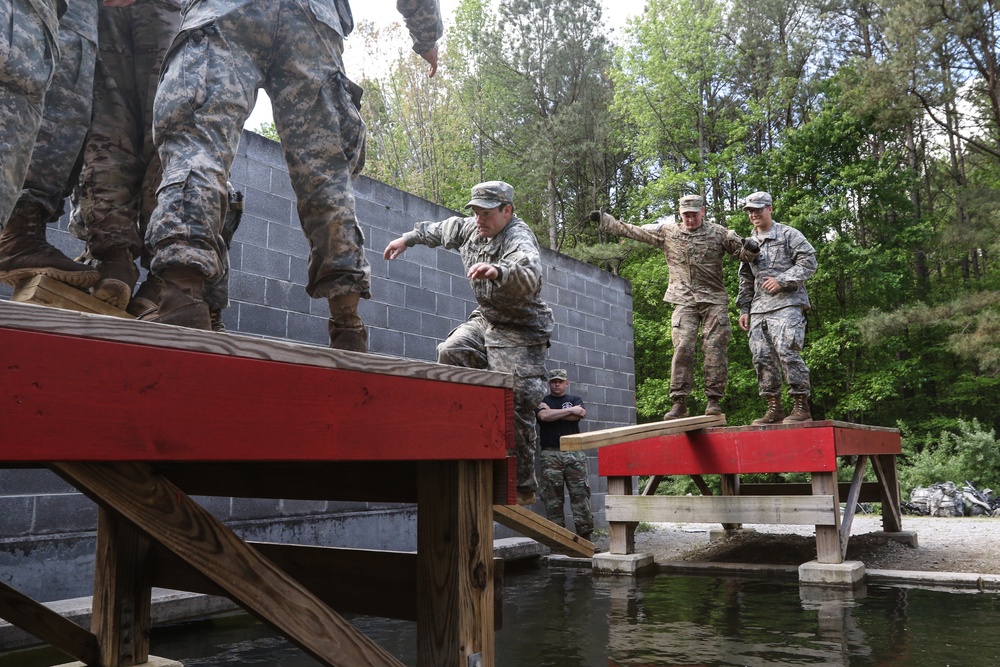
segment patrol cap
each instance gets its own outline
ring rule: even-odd
[[[558,380],[568,380],[568,377],[566,369],[560,369],[554,369],[550,371],[548,379],[549,381]]]
[[[471,190],[471,199],[465,208],[469,208],[475,206],[486,209],[494,208],[506,204],[513,204],[513,187],[507,183],[502,181],[488,181],[475,185]]]
[[[687,195],[680,198],[679,205],[679,209],[680,213],[691,212],[700,212],[704,206],[704,201],[702,197],[698,195]]]
[[[770,194],[762,191],[758,191],[753,193],[746,198],[743,206],[744,210],[750,208],[762,208],[772,206],[772,198]]]

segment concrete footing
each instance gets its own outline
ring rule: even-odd
[[[644,553],[628,554],[599,553],[593,556],[593,573],[598,574],[631,575],[655,572],[655,564],[653,555]]]
[[[172,660],[153,656],[149,656],[148,661],[141,664],[146,667],[183,667],[183,663]],[[84,663],[80,662],[73,662],[58,666],[59,667],[86,667]]]
[[[916,531],[886,532],[874,533],[880,535],[910,547],[914,548],[918,548],[918,539]]]
[[[863,584],[865,579],[865,571],[864,564],[859,561],[847,561],[838,564],[820,563],[815,560],[799,565],[799,582],[803,585],[812,585],[848,588],[857,588]]]

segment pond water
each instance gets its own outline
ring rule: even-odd
[[[789,582],[725,578],[660,576],[641,578],[592,576],[589,570],[548,568],[505,577],[504,629],[497,634],[497,667],[749,666],[753,667],[799,665],[950,667],[993,667],[1000,664],[1000,594],[870,586],[846,598]],[[244,614],[153,630],[152,654],[179,660],[187,667],[260,666],[275,667],[314,667],[318,663]],[[355,616],[351,622],[408,665],[415,665],[416,624]],[[46,667],[66,661],[47,649],[0,657],[0,667]]]

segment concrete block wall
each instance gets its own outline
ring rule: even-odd
[[[222,316],[230,332],[323,346],[328,343],[326,301],[310,299],[305,293],[307,244],[298,222],[294,197],[279,143],[245,132],[230,179],[245,195],[245,212],[231,249],[231,304]],[[445,219],[455,212],[363,176],[355,184],[358,217],[363,227],[372,275],[373,298],[362,302],[361,313],[368,327],[371,352],[429,361],[436,360],[436,345],[477,306],[457,252],[416,246],[391,263],[382,259],[382,249],[418,221]],[[635,392],[631,289],[627,280],[544,248],[545,284],[543,296],[554,311],[556,324],[547,366],[568,368],[572,392],[583,397],[589,412],[582,428],[593,430],[635,423]],[[90,594],[96,506],[57,477],[44,470],[0,470],[0,580],[44,602]],[[358,503],[212,498],[199,498],[212,513],[252,539],[404,550],[415,548],[415,514],[412,507]],[[49,241],[73,257],[82,252],[82,243],[68,235],[66,217],[49,230]],[[589,458],[594,509],[599,526],[606,526],[602,510],[607,481],[597,476],[596,458]],[[498,525],[497,538],[515,534]],[[0,285],[0,298],[9,298],[11,289]]]

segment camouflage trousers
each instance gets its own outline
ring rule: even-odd
[[[196,267],[212,283],[223,273],[221,228],[226,209],[226,183],[240,140],[243,125],[255,104],[257,88],[263,87],[271,98],[276,127],[296,197],[298,217],[310,247],[306,291],[316,299],[355,294],[370,297],[370,268],[364,254],[364,237],[356,218],[352,179],[363,165],[365,128],[359,113],[360,89],[345,77],[342,68],[342,37],[295,0],[258,0],[233,10],[222,10],[216,21],[180,32],[168,54],[154,107],[154,136],[163,164],[163,179],[145,241],[153,256],[151,269],[156,275],[173,266]]]
[[[97,72],[93,119],[84,149],[84,163],[71,229],[74,235],[86,241],[92,255],[103,258],[112,249],[128,248],[134,257],[142,256],[142,238],[155,205],[162,170],[152,135],[153,104],[163,60],[180,26],[180,9],[168,0],[145,0],[130,7],[118,8],[101,6],[99,15],[100,59]],[[143,264],[148,266],[148,257],[143,257]]]
[[[788,385],[788,395],[809,395],[811,391],[809,371],[801,356],[804,342],[806,321],[803,309],[797,305],[765,313],[754,313],[750,317],[749,341],[753,362],[758,378],[760,396],[780,395],[783,375]]]
[[[577,535],[585,535],[593,531],[594,523],[590,500],[591,494],[585,455],[581,452],[565,452],[558,450],[543,449],[540,453],[541,469],[540,496],[545,505],[546,519],[564,527],[564,484],[570,498],[570,505]]]
[[[58,49],[55,37],[27,0],[12,0],[0,4],[0,47],[0,142],[0,229],[4,226],[21,194],[21,190],[28,170],[38,131],[41,123],[44,98],[56,68]]]
[[[547,345],[543,344],[517,347],[498,347],[485,345],[485,334],[489,324],[477,314],[455,329],[438,347],[438,363],[509,373],[513,375],[515,447],[517,474],[517,488],[526,491],[535,491],[538,487],[535,469],[535,457],[538,446],[535,409],[548,392],[545,365]]]
[[[71,3],[61,21],[58,38],[60,59],[45,98],[43,115],[22,191],[10,219],[36,218],[45,223],[57,221],[62,214],[65,199],[73,190],[77,175],[78,161],[91,118],[97,46],[95,42],[98,0],[81,0]]]
[[[702,348],[704,359],[705,395],[710,398],[720,398],[724,396],[728,375],[728,346],[732,337],[727,305],[702,303],[691,305],[675,305],[672,317],[672,342],[674,350],[671,367],[670,398],[677,399],[685,397],[693,391],[695,352],[699,326],[702,331]]]

